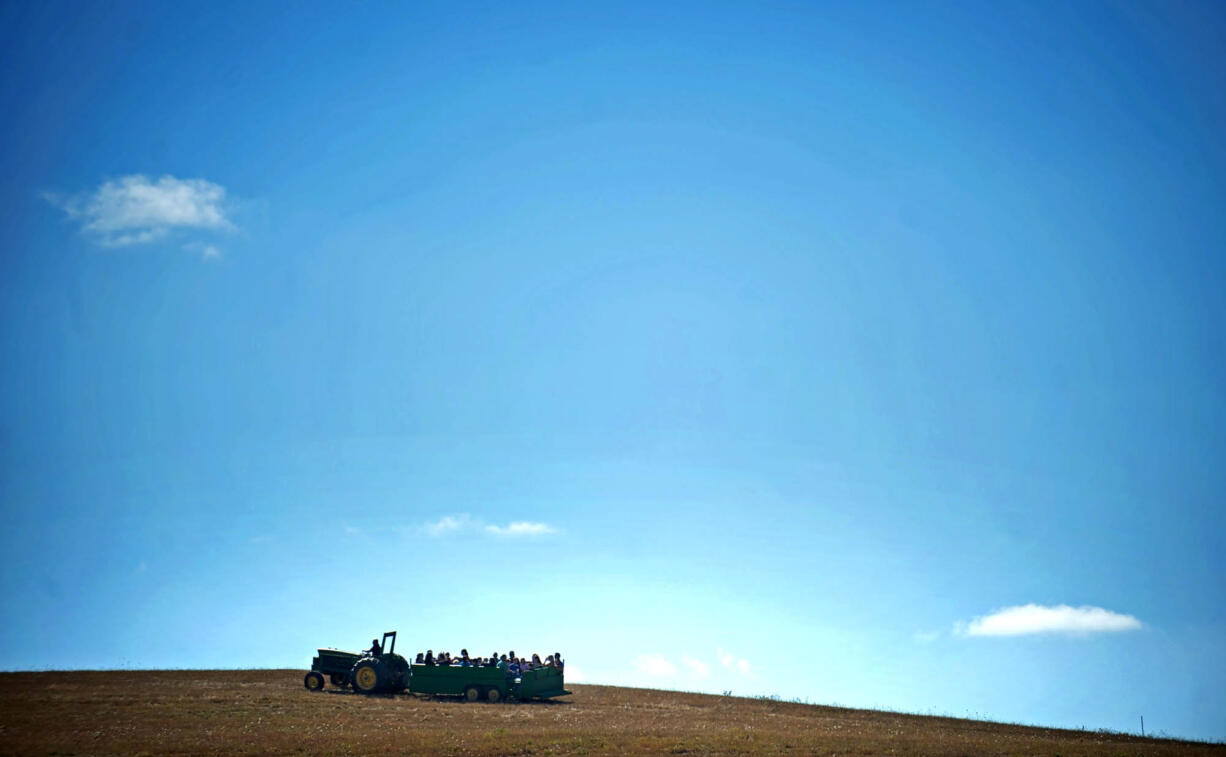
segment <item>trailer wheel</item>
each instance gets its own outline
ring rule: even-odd
[[[502,693],[500,689],[496,687],[492,687],[486,692],[487,700],[491,703],[498,703],[502,698]]]
[[[481,695],[481,691],[480,688],[474,685],[469,685],[464,690],[463,694],[466,701],[471,702],[478,701]]]
[[[304,686],[311,691],[321,691],[324,686],[324,680],[322,675],[317,672],[313,671],[307,673],[304,678]]]
[[[330,675],[329,679],[333,686],[341,687],[346,686],[348,682],[345,674],[334,673]]]

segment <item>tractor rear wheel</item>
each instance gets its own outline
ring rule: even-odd
[[[324,687],[324,680],[322,675],[317,672],[313,671],[307,673],[304,678],[304,686],[311,691],[321,691]]]
[[[475,702],[480,698],[481,694],[480,688],[474,685],[469,685],[464,690],[463,694],[466,701],[471,702]]]
[[[487,700],[491,703],[498,703],[502,698],[502,693],[500,689],[496,687],[491,687],[487,692]]]
[[[378,664],[373,660],[358,662],[351,676],[354,688],[360,693],[369,694],[379,691],[384,683]]]

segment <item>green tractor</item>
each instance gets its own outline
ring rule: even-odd
[[[366,694],[390,692],[395,693],[402,692],[408,687],[410,674],[408,660],[394,652],[397,633],[393,631],[384,633],[382,645],[382,655],[373,655],[366,653],[356,661],[349,674],[349,679],[355,691]]]
[[[409,662],[394,652],[397,632],[393,631],[384,633],[381,654],[373,655],[369,652],[355,653],[328,648],[320,648],[317,656],[313,659],[311,671],[304,676],[304,685],[309,691],[321,691],[324,687],[324,676],[328,675],[332,685],[340,687],[351,686],[357,692],[366,694],[383,693],[397,693],[405,690],[409,684]]]

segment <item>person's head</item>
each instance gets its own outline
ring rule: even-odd
[[[372,639],[372,646],[378,646],[379,644],[379,640],[377,639]]]
[[[433,656],[433,654],[432,650],[427,650],[426,655],[429,656]]]
[[[468,658],[469,654],[467,649],[462,649],[461,652],[462,657]]]
[[[501,656],[501,660],[505,661],[509,658],[505,654]]]

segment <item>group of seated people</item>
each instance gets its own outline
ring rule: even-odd
[[[531,670],[541,668],[555,668],[561,671],[565,665],[560,653],[549,654],[543,662],[538,654],[532,654],[531,659],[518,657],[513,650],[506,654],[499,655],[496,651],[491,657],[470,657],[467,649],[462,649],[459,657],[453,657],[449,652],[441,652],[436,655],[430,650],[417,654],[415,664],[430,666],[490,667],[504,670],[509,675],[518,675]]]

